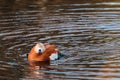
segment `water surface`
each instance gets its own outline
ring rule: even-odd
[[[42,79],[47,80],[101,80],[120,80],[120,1],[118,0],[80,0],[0,0],[0,80],[38,80]],[[26,55],[35,44],[35,43],[40,41],[41,42],[47,42],[56,44],[59,48],[62,53],[67,55],[60,59],[61,60],[53,61],[49,65],[38,67],[33,67],[28,64]]]

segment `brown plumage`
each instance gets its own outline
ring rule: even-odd
[[[58,54],[59,51],[58,50],[56,46],[57,45],[53,45],[46,43],[42,44],[44,43],[37,43],[31,50],[29,54],[28,55],[28,61],[50,61],[50,56],[53,54]]]

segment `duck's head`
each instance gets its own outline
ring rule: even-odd
[[[60,54],[58,49],[57,49],[56,45],[45,43],[37,43],[31,50],[29,54],[28,55],[28,61],[46,61],[55,60],[59,58],[59,54]]]

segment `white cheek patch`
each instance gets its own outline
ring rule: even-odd
[[[58,59],[58,54],[56,53],[52,53],[50,57],[50,60],[54,60]]]
[[[35,49],[37,54],[38,52],[39,54],[39,50],[41,50],[41,54],[42,52],[43,54],[44,50],[43,48],[37,48]]]
[[[45,51],[45,47],[44,44],[40,43],[36,44],[35,48],[35,52],[38,53],[39,53],[39,51],[40,49],[42,53],[43,52]]]

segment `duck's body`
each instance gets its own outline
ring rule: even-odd
[[[48,61],[58,59],[58,56],[59,52],[56,46],[57,45],[52,45],[47,43],[43,44],[44,43],[37,43],[31,50],[29,54],[28,55],[28,61]]]

